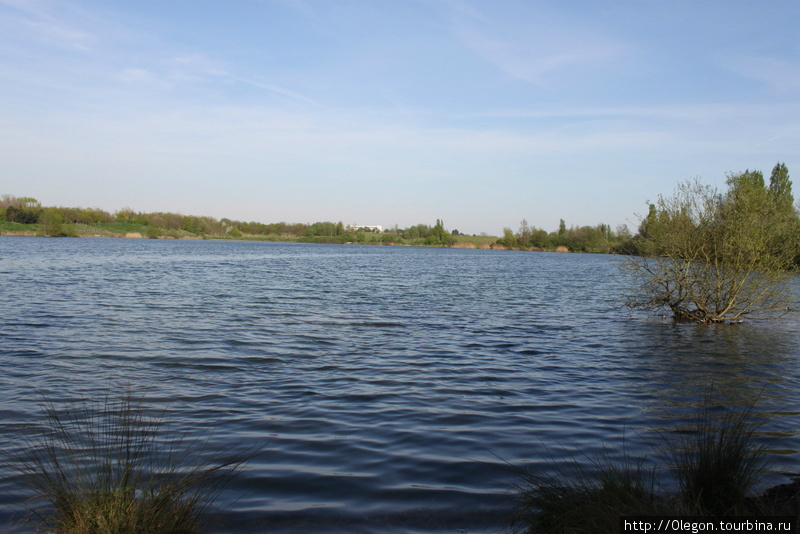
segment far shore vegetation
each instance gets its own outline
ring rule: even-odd
[[[447,230],[440,219],[434,225],[420,224],[405,228],[394,227],[379,229],[346,225],[342,222],[289,223],[283,222],[272,223],[248,222],[167,212],[145,213],[126,208],[113,213],[97,208],[43,206],[36,198],[4,195],[0,197],[0,235],[17,235],[65,237],[135,237],[158,239],[216,239],[347,244],[396,245],[573,252],[613,253],[626,251],[632,238],[631,232],[624,225],[615,231],[603,223],[594,226],[570,227],[561,219],[558,231],[549,233],[530,225],[523,219],[517,232],[507,228],[502,237],[484,234],[476,235],[464,234],[457,229]]]

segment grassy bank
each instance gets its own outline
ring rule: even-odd
[[[378,233],[370,232],[356,232],[339,235],[300,235],[287,233],[251,234],[238,231],[221,233],[193,232],[182,229],[169,229],[157,228],[150,225],[130,222],[103,222],[91,224],[75,223],[62,224],[59,235],[65,237],[149,238],[154,239],[202,239],[225,240],[337,244],[356,244],[410,246],[438,246],[421,237],[404,237],[397,233],[389,232]],[[23,224],[0,220],[0,235],[35,236],[48,235],[43,224]],[[498,238],[490,236],[474,236],[456,235],[451,246],[458,248],[493,248]]]

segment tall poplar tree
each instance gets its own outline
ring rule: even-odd
[[[771,174],[769,186],[769,196],[775,206],[775,209],[782,214],[795,214],[794,199],[792,192],[792,183],[789,177],[788,169],[784,163],[777,163],[773,169]]]

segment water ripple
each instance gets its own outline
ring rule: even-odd
[[[757,403],[756,411],[769,417],[777,470],[795,464],[800,446],[796,426],[800,397],[797,389],[800,327],[790,322],[731,329],[699,327],[629,314],[621,308],[622,283],[613,256],[257,243],[94,239],[62,240],[0,238],[0,291],[13,306],[0,307],[0,399],[0,450],[9,451],[12,428],[36,419],[39,392],[56,402],[120,386],[147,393],[148,402],[164,408],[177,428],[205,439],[212,450],[264,445],[265,449],[222,495],[231,502],[218,532],[321,532],[502,532],[510,503],[511,465],[546,471],[574,456],[580,462],[609,446],[618,451],[624,439],[633,454],[647,452],[645,431],[690,415],[700,393],[713,382],[722,404]],[[13,493],[14,477],[0,477],[0,524],[8,524],[11,509],[21,501]]]

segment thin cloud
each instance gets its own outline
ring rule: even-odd
[[[749,55],[732,58],[725,58],[724,63],[728,69],[744,77],[760,82],[776,91],[784,93],[795,92],[800,88],[800,62],[786,60],[774,57]]]
[[[466,45],[487,61],[510,76],[541,87],[553,87],[553,79],[559,72],[569,69],[574,71],[587,66],[594,66],[599,63],[613,60],[621,55],[622,47],[608,42],[581,43],[565,42],[562,37],[555,38],[555,42],[546,36],[535,39],[523,39],[511,40],[487,34],[481,30],[473,29],[461,32]]]
[[[442,4],[448,7],[455,29],[455,33],[465,46],[484,60],[509,76],[540,87],[552,88],[557,84],[555,80],[566,72],[576,73],[586,69],[594,69],[599,64],[608,64],[626,56],[628,47],[616,39],[598,33],[596,29],[584,27],[579,23],[553,16],[543,11],[526,6],[523,22],[516,20],[513,13],[505,13],[505,18],[493,17],[492,13],[480,12],[473,6],[456,0],[442,0]]]
[[[800,102],[787,102],[756,104],[710,103],[680,104],[670,104],[649,106],[605,107],[582,107],[497,109],[480,112],[455,115],[459,117],[484,119],[501,118],[519,119],[544,118],[611,118],[656,119],[673,122],[684,122],[688,123],[773,117],[782,117],[800,114]]]
[[[47,3],[34,0],[27,1],[17,0],[0,0],[0,4],[9,7],[14,13],[5,15],[11,19],[16,29],[26,28],[28,37],[42,43],[50,44],[63,49],[82,51],[90,51],[97,46],[98,40],[95,34],[80,27],[67,19],[69,13],[75,13],[74,9],[67,4],[66,13],[60,14]]]
[[[259,88],[274,94],[284,96],[297,101],[313,105],[318,106],[319,102],[311,98],[299,93],[273,84],[267,83],[243,76],[231,75],[231,78],[239,82]]]

